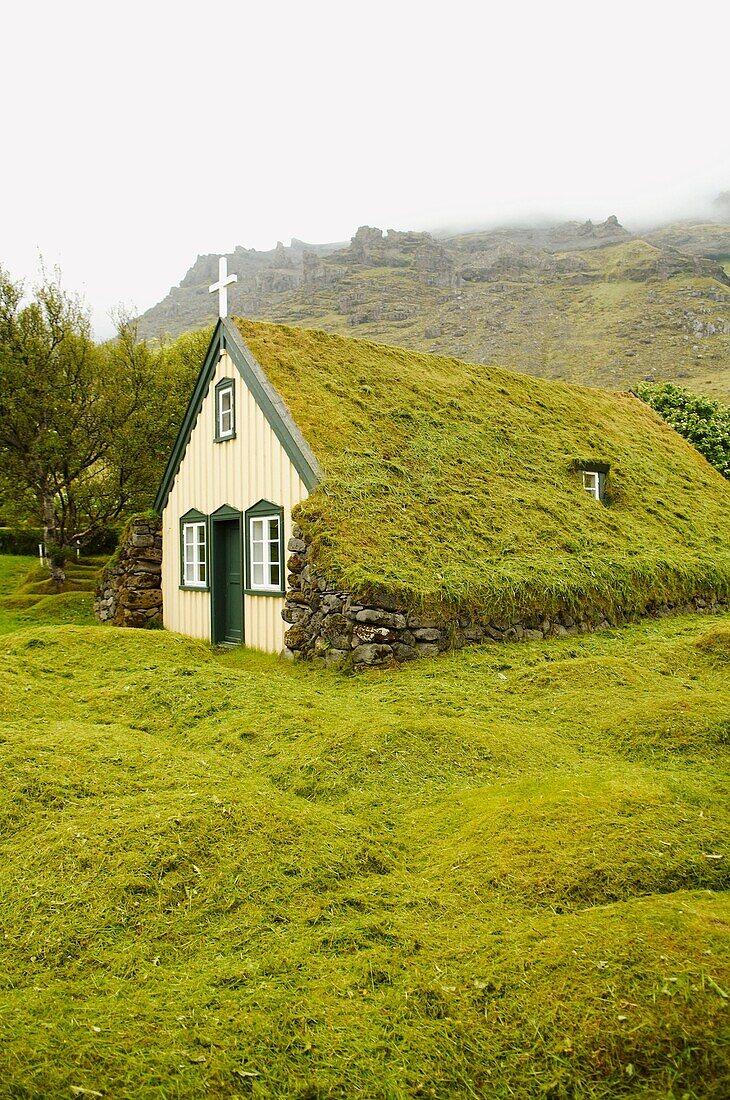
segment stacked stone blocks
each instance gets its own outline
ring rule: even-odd
[[[160,520],[139,516],[130,522],[117,553],[104,570],[96,593],[95,614],[100,621],[128,627],[147,627],[162,623],[162,603],[161,580],[162,546],[161,525]]]

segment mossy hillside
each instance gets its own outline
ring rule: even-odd
[[[321,258],[319,277],[294,289],[274,290],[275,285],[290,285],[288,280],[237,286],[243,298],[232,292],[242,315],[339,333],[500,366],[538,376],[616,389],[627,388],[646,378],[678,382],[728,403],[730,399],[730,290],[719,268],[695,257],[714,257],[718,264],[728,263],[730,226],[681,226],[641,239],[556,254],[544,251],[538,239],[528,242],[522,234],[467,234],[438,243],[446,249],[441,270],[412,247],[377,249],[366,257],[351,250]],[[185,331],[211,318],[207,270],[200,269],[200,285],[188,284],[169,299],[147,331]]]
[[[727,817],[723,802],[730,712],[727,690],[730,618],[691,616],[545,644],[477,649],[393,671],[346,679],[244,651],[221,653],[172,634],[76,627],[23,629],[0,640],[0,851],[0,1034],[6,1067],[1,1091],[10,1096],[64,1096],[83,1088],[128,1100],[176,1096],[384,1098],[490,1096],[499,1098],[722,1097],[729,1067],[722,1041],[728,983]]]
[[[701,223],[679,222],[656,230],[649,235],[648,240],[661,246],[668,246],[686,253],[721,260],[726,257],[730,251],[730,225],[707,222]]]
[[[313,537],[318,564],[337,582],[359,594],[383,587],[407,603],[441,613],[476,608],[499,617],[591,607],[608,612],[642,607],[651,600],[680,602],[695,592],[730,590],[730,490],[720,475],[652,411],[634,397],[533,379],[506,371],[315,332],[238,320],[240,331],[285,400],[325,470],[326,481],[299,509],[301,521]],[[593,460],[610,463],[606,508],[582,490],[578,465]]]
[[[580,253],[577,268],[574,253],[559,254],[554,260],[567,266],[563,273],[551,265],[447,288],[427,284],[417,267],[354,267],[335,284],[294,291],[269,304],[262,317],[287,324],[301,325],[500,366],[535,376],[618,389],[647,377],[678,382],[726,402],[730,401],[730,288],[710,275],[691,271],[661,272],[662,253],[648,242],[637,240]]]

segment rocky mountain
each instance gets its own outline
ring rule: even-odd
[[[728,224],[702,223],[676,223],[662,228],[647,235],[646,240],[662,248],[671,247],[693,255],[714,259],[726,264],[730,257],[730,193],[728,193]]]
[[[444,236],[361,227],[349,243],[313,245],[296,240],[264,252],[238,247],[226,257],[239,282],[229,288],[230,313],[328,330],[483,362],[492,362],[528,373],[617,388],[644,378],[674,379],[728,401],[730,392],[730,224],[679,224],[661,227],[641,237],[628,232],[613,215],[603,222],[507,227]],[[214,321],[216,305],[207,288],[217,278],[218,255],[199,256],[179,285],[140,319],[141,335],[160,339]]]

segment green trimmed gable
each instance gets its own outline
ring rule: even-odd
[[[473,606],[497,614],[582,606],[588,601],[607,610],[641,608],[649,601],[682,603],[688,596],[713,590],[725,597],[730,591],[730,485],[650,409],[635,397],[537,379],[503,370],[314,331],[236,319],[237,329],[287,407],[325,473],[322,483],[299,508],[297,518],[312,538],[317,565],[343,587],[362,595],[385,591],[408,605],[431,608],[436,613]],[[596,501],[582,487],[581,469],[606,469],[604,501]]]

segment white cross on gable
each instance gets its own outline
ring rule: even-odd
[[[209,293],[213,293],[217,292],[219,295],[219,317],[223,318],[227,317],[228,308],[227,293],[227,286],[232,283],[237,281],[237,274],[227,275],[227,258],[224,256],[219,259],[219,281],[209,286]]]

